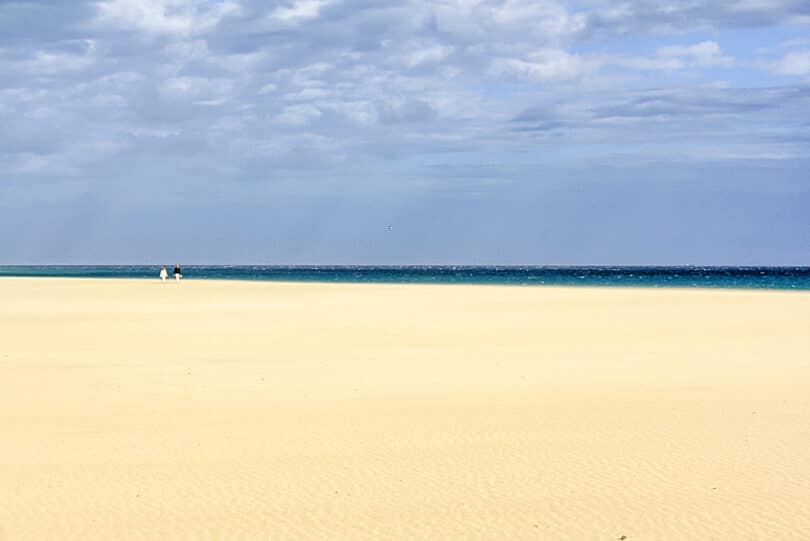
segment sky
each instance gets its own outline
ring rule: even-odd
[[[804,0],[535,0],[132,0],[0,1],[0,264],[458,264],[543,265],[810,265],[810,1]]]

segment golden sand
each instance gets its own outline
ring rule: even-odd
[[[810,534],[810,293],[790,292],[462,286],[295,284],[198,281],[162,285],[156,280],[0,279],[0,540],[398,539],[724,539],[806,540]]]

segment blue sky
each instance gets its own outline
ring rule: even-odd
[[[706,1],[352,0],[111,0],[63,2],[0,1],[0,264],[87,263],[445,264],[810,264],[810,2],[779,0]]]

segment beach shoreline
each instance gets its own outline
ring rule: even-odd
[[[790,290],[289,282],[191,279],[178,284],[145,279],[1,277],[0,282],[0,431],[5,435],[0,462],[0,539],[369,539],[373,538],[648,539],[801,539],[810,528],[807,495],[810,485],[810,384],[810,292]]]
[[[737,287],[721,285],[659,285],[613,284],[607,285],[587,284],[524,283],[437,282],[355,281],[321,280],[304,279],[296,280],[239,278],[209,278],[184,275],[181,284],[175,284],[173,278],[164,283],[157,277],[125,277],[109,276],[97,277],[75,276],[30,276],[0,275],[0,281],[57,281],[114,282],[140,284],[148,283],[158,286],[180,286],[190,283],[206,283],[223,285],[234,284],[250,284],[291,287],[311,285],[315,286],[404,287],[450,288],[519,289],[609,291],[613,290],[663,292],[669,291],[709,293],[716,292],[721,293],[728,292],[764,294],[810,295],[810,289],[760,286],[754,287],[741,286]]]

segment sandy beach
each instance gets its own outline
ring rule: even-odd
[[[223,539],[563,539],[587,540],[714,539],[807,539],[810,531],[810,294],[806,292],[340,284],[198,281],[162,285],[158,280],[2,278],[0,292],[0,540]]]

